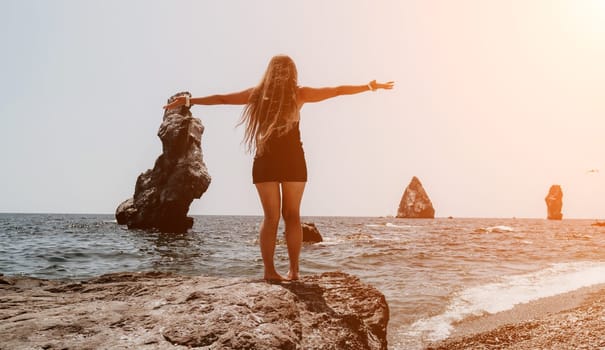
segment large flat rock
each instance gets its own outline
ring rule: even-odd
[[[362,283],[356,277],[338,272],[303,277],[300,281],[270,284],[261,280],[174,275],[155,272],[110,274],[86,281],[74,282],[51,281],[20,277],[0,277],[0,349],[179,349],[191,348],[214,349],[387,349],[386,333],[389,311],[384,296],[373,287]]]

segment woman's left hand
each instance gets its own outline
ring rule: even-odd
[[[368,85],[370,86],[372,90],[381,89],[392,89],[394,86],[394,81],[390,81],[385,83],[377,83],[376,80],[372,80]]]

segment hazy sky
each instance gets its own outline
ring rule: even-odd
[[[113,213],[118,204],[132,195],[137,175],[151,167],[162,149],[157,134],[167,96],[186,89],[196,96],[237,91],[256,85],[272,55],[286,53],[297,62],[300,85],[318,87],[395,80],[395,90],[340,97],[302,108],[301,132],[310,175],[301,210],[302,215],[347,215],[375,216],[395,214],[404,189],[414,175],[419,177],[432,200],[438,216],[475,217],[546,217],[545,197],[551,184],[563,185],[565,217],[605,218],[605,0],[463,0],[449,1],[358,0],[120,1],[2,0],[0,15],[0,132],[0,212]],[[235,128],[243,108],[236,106],[196,106],[193,111],[206,127],[201,147],[213,182],[204,196],[192,204],[191,214],[262,214],[251,176],[252,156],[244,152],[241,128]]]

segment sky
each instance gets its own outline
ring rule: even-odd
[[[162,150],[157,134],[163,115],[162,107],[169,95],[186,90],[197,96],[239,91],[257,85],[272,55],[289,54],[297,64],[300,86],[366,85],[370,80],[396,81],[395,89],[340,97],[302,107],[301,130],[309,176],[301,208],[302,216],[395,216],[403,191],[414,175],[420,179],[440,217],[546,217],[545,197],[551,184],[562,185],[564,218],[605,218],[605,88],[605,0],[519,0],[497,1],[469,0],[331,0],[285,1],[281,0],[163,1],[2,0],[0,15],[0,160],[0,212],[75,213],[114,213],[119,203],[132,196],[137,176],[152,166]],[[242,127],[236,127],[242,112],[242,106],[195,106],[192,113],[205,124],[202,145],[205,162],[213,180],[207,192],[190,206],[191,215],[262,215],[261,207],[251,178],[252,156],[244,151]]]

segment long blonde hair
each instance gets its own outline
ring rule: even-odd
[[[269,63],[265,73],[259,84],[255,87],[243,112],[241,120],[238,125],[245,124],[244,144],[251,153],[255,148],[258,155],[262,154],[265,149],[265,142],[273,135],[280,136],[287,132],[292,126],[298,115],[297,94],[297,71],[294,62],[289,56],[283,55],[273,56]]]

